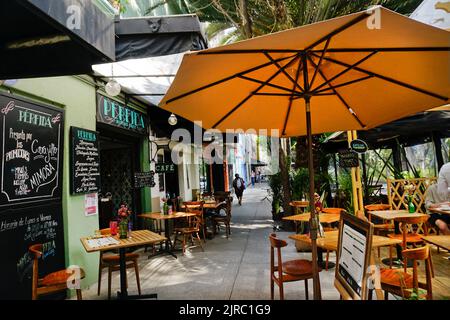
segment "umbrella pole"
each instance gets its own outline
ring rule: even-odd
[[[318,225],[318,220],[316,219],[314,197],[314,172],[313,161],[312,138],[311,122],[310,103],[310,96],[305,96],[306,112],[307,135],[308,145],[308,163],[310,186],[309,184],[310,190],[309,189],[310,201],[309,200],[310,207],[310,211],[311,215],[310,220],[310,235],[312,250],[313,291],[314,296],[314,300],[321,300],[321,292],[318,265],[317,242],[316,244]]]

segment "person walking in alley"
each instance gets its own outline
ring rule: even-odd
[[[254,187],[256,178],[256,175],[254,170],[252,170],[251,175],[251,179],[252,187]]]
[[[235,178],[233,181],[233,187],[235,191],[236,196],[238,199],[239,205],[243,205],[242,204],[243,191],[245,190],[245,183],[243,179],[238,175],[240,174],[235,174]]]

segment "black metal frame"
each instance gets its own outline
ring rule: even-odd
[[[241,107],[251,98],[258,95],[283,96],[290,96],[284,122],[282,136],[284,136],[292,105],[294,99],[303,98],[305,102],[308,149],[308,160],[309,176],[314,177],[312,145],[312,139],[310,101],[312,97],[324,95],[335,95],[352,115],[363,130],[367,127],[343,97],[336,89],[369,79],[374,77],[442,100],[447,103],[448,98],[441,95],[377,73],[369,71],[358,66],[380,52],[409,52],[450,51],[450,47],[382,48],[329,48],[330,40],[336,35],[340,33],[371,16],[373,12],[362,12],[348,22],[324,36],[305,48],[297,50],[291,49],[264,49],[224,50],[211,49],[196,53],[199,55],[248,54],[261,53],[270,61],[259,65],[166,100],[167,104],[224,82],[237,78],[258,83],[260,85],[236,105],[211,127],[215,128]],[[321,299],[321,293],[317,261],[317,233],[319,222],[316,215],[313,201],[310,201],[311,218],[310,223],[310,233],[312,250],[314,293],[314,299]],[[366,52],[369,53],[352,65],[326,56],[329,52],[347,52],[351,53]],[[275,66],[278,70],[264,81],[250,77],[246,74],[269,66]],[[326,77],[321,68],[323,60],[346,68],[330,78]],[[367,75],[365,76],[338,84],[332,83],[350,70],[354,70]],[[282,72],[293,85],[291,91],[287,88],[269,83],[269,82]],[[295,80],[284,70],[298,60],[298,65]],[[274,93],[259,92],[266,86],[279,89],[288,93]],[[310,188],[309,193],[310,199],[314,199],[314,179],[310,179]],[[308,78],[308,60],[310,65],[314,67],[314,73],[310,82]],[[314,83],[318,73],[325,82],[313,88]],[[271,54],[293,54],[285,57],[275,59]],[[303,88],[298,82],[301,69],[303,73]],[[313,49],[324,42],[325,42],[323,49]],[[281,67],[280,62],[291,59]],[[319,59],[317,64],[313,61],[313,57]]]

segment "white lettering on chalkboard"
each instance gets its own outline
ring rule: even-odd
[[[72,192],[77,193],[91,193],[99,190],[100,167],[99,158],[99,154],[97,136],[96,132],[92,132],[85,129],[77,128],[73,128],[72,135],[73,142],[72,151],[72,158],[74,162],[72,164]]]
[[[51,163],[50,163],[41,168],[35,173],[33,175],[30,180],[31,184],[31,188],[36,190],[37,192],[41,185],[48,184],[46,183],[48,179],[48,178],[52,176],[52,175],[56,170]],[[53,179],[49,180],[52,181]]]
[[[36,144],[39,142],[36,138],[32,143],[31,146],[31,150],[33,154],[38,154],[32,159],[36,160],[35,159],[43,158],[46,163],[49,163],[51,159],[52,160],[57,160],[56,155],[57,157],[58,151],[58,147],[53,143],[52,143],[48,146],[40,146]]]

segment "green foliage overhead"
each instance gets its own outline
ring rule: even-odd
[[[270,33],[316,22],[364,10],[374,5],[379,5],[408,16],[420,4],[422,0],[354,0],[350,1],[340,0],[160,0],[158,1],[151,1],[146,12],[150,14],[162,6],[166,8],[168,14],[183,14],[194,13],[198,15],[201,21],[210,23],[216,31],[210,34],[216,34],[219,29],[223,30],[231,27],[235,28],[235,40],[243,39]],[[249,21],[249,30],[245,26],[247,17]]]

